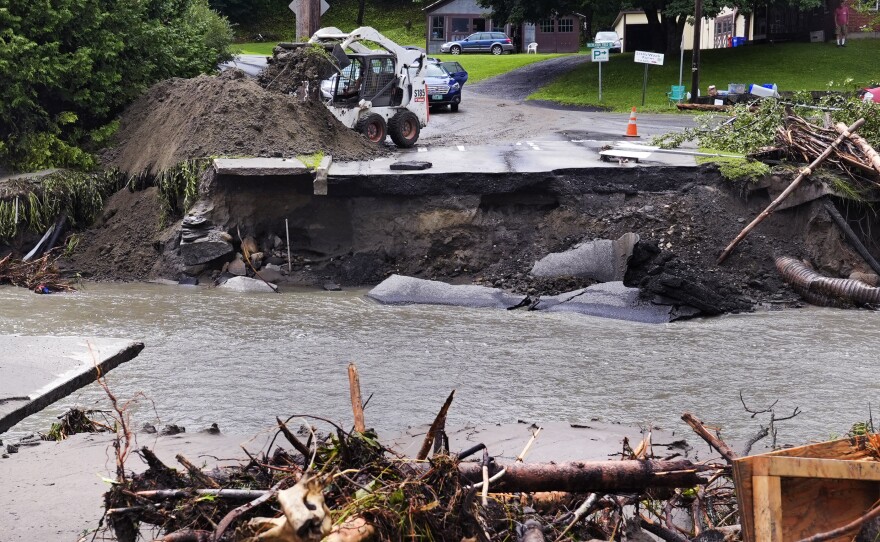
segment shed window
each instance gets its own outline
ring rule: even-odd
[[[445,16],[433,16],[431,19],[431,39],[436,40],[445,40]]]
[[[542,19],[539,24],[541,33],[554,33],[554,20],[550,19]]]
[[[564,18],[559,20],[559,32],[569,33],[573,31],[574,27],[572,18]]]
[[[452,33],[467,33],[469,26],[469,18],[451,18]]]

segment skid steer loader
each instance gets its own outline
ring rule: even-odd
[[[429,108],[425,78],[425,55],[420,51],[403,48],[371,27],[362,27],[346,33],[333,27],[319,29],[308,42],[321,45],[333,55],[340,71],[324,83],[329,86],[323,100],[333,115],[345,125],[362,133],[371,141],[381,144],[388,134],[396,145],[403,148],[412,147],[418,139],[421,128],[427,125]],[[378,45],[380,50],[372,50],[367,43]]]

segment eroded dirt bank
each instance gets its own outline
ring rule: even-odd
[[[719,252],[769,201],[768,192],[726,182],[713,168],[636,168],[618,170],[496,177],[438,180],[429,187],[403,175],[400,182],[372,183],[365,179],[331,183],[329,196],[312,196],[310,177],[287,182],[263,178],[209,178],[202,183],[203,198],[191,211],[186,223],[197,222],[198,231],[177,221],[161,232],[156,225],[127,221],[122,216],[146,216],[134,210],[150,206],[155,196],[148,191],[114,199],[104,217],[87,236],[69,266],[97,278],[136,279],[159,276],[174,280],[197,275],[204,282],[245,267],[236,260],[243,239],[254,238],[250,253],[258,253],[261,272],[274,281],[319,287],[329,281],[348,286],[376,284],[393,273],[457,283],[478,283],[530,294],[552,294],[593,283],[585,278],[536,279],[528,274],[536,260],[593,239],[615,239],[630,231],[640,236],[625,278],[626,285],[641,287],[645,297],[659,296],[698,308],[704,315],[748,310],[760,303],[784,303],[797,300],[775,271],[773,257],[783,254],[805,259],[830,276],[848,276],[851,271],[867,271],[817,201],[775,213],[744,242],[724,265],[715,265]],[[194,257],[180,244],[207,233],[214,235],[219,251]],[[292,270],[288,275],[285,218],[289,223]],[[132,234],[152,227],[152,237]],[[139,261],[135,267],[123,263],[129,258]]]

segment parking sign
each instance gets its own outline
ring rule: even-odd
[[[609,59],[609,49],[591,49],[591,58],[593,62],[607,62]]]

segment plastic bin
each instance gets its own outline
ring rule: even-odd
[[[774,84],[766,84],[760,85],[752,84],[749,88],[749,93],[756,96],[765,97],[778,97],[777,86]]]
[[[746,41],[746,37],[733,37],[731,41],[731,46],[734,47],[739,47],[745,45]]]
[[[728,86],[728,94],[744,94],[746,91],[746,84],[740,84],[730,83]]]

